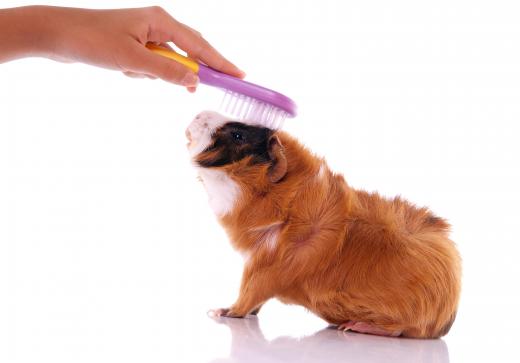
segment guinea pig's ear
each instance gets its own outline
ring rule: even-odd
[[[287,169],[287,160],[285,156],[284,149],[279,139],[275,134],[269,138],[268,143],[268,153],[271,160],[271,165],[268,172],[269,178],[271,182],[276,183],[282,179],[286,175]]]

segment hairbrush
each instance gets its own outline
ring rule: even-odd
[[[222,89],[225,93],[220,107],[222,111],[244,122],[248,122],[259,123],[266,127],[273,129],[277,129],[281,128],[285,119],[294,117],[296,114],[296,103],[288,97],[278,92],[243,80],[215,70],[205,65],[169,49],[151,43],[147,43],[147,48],[159,55],[169,58],[187,67],[199,76],[200,83]]]

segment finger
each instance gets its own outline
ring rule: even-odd
[[[123,71],[123,74],[128,77],[133,78],[144,78],[147,76],[144,74],[128,71]]]
[[[193,93],[195,93],[197,89],[197,87],[187,87],[188,92]]]
[[[238,77],[243,78],[246,74],[224,57],[196,31],[184,24],[179,22],[169,15],[168,13],[164,12],[163,21],[154,24],[159,28],[155,30],[159,33],[167,33],[173,42],[180,48],[193,56],[195,59],[200,60],[212,68],[225,73]]]
[[[149,43],[160,47],[174,51],[174,49],[168,44],[170,43],[158,41],[149,41],[146,43]]]
[[[160,78],[166,81],[188,87],[196,87],[198,83],[198,78],[196,74],[181,64],[152,52],[142,45],[138,44],[133,47],[134,51],[130,57],[127,66],[131,72],[147,74],[154,77]]]
[[[180,49],[190,53],[193,59],[200,60],[212,68],[224,73],[226,73],[240,78],[244,78],[246,74],[221,54],[205,39],[197,32],[183,24],[180,24],[182,29],[186,29],[185,32],[179,32],[174,36],[178,39],[173,39],[174,43],[178,45]]]
[[[169,50],[174,51],[174,49],[166,42],[152,42],[156,44],[156,45]]]

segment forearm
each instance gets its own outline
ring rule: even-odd
[[[20,58],[34,56],[51,57],[54,52],[53,50],[56,40],[56,36],[53,31],[53,24],[52,7],[44,6],[28,6],[8,9],[0,9],[0,63]]]

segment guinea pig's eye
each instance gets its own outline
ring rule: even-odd
[[[242,142],[244,141],[244,137],[241,133],[237,132],[232,132],[231,135],[234,141],[238,142]]]

